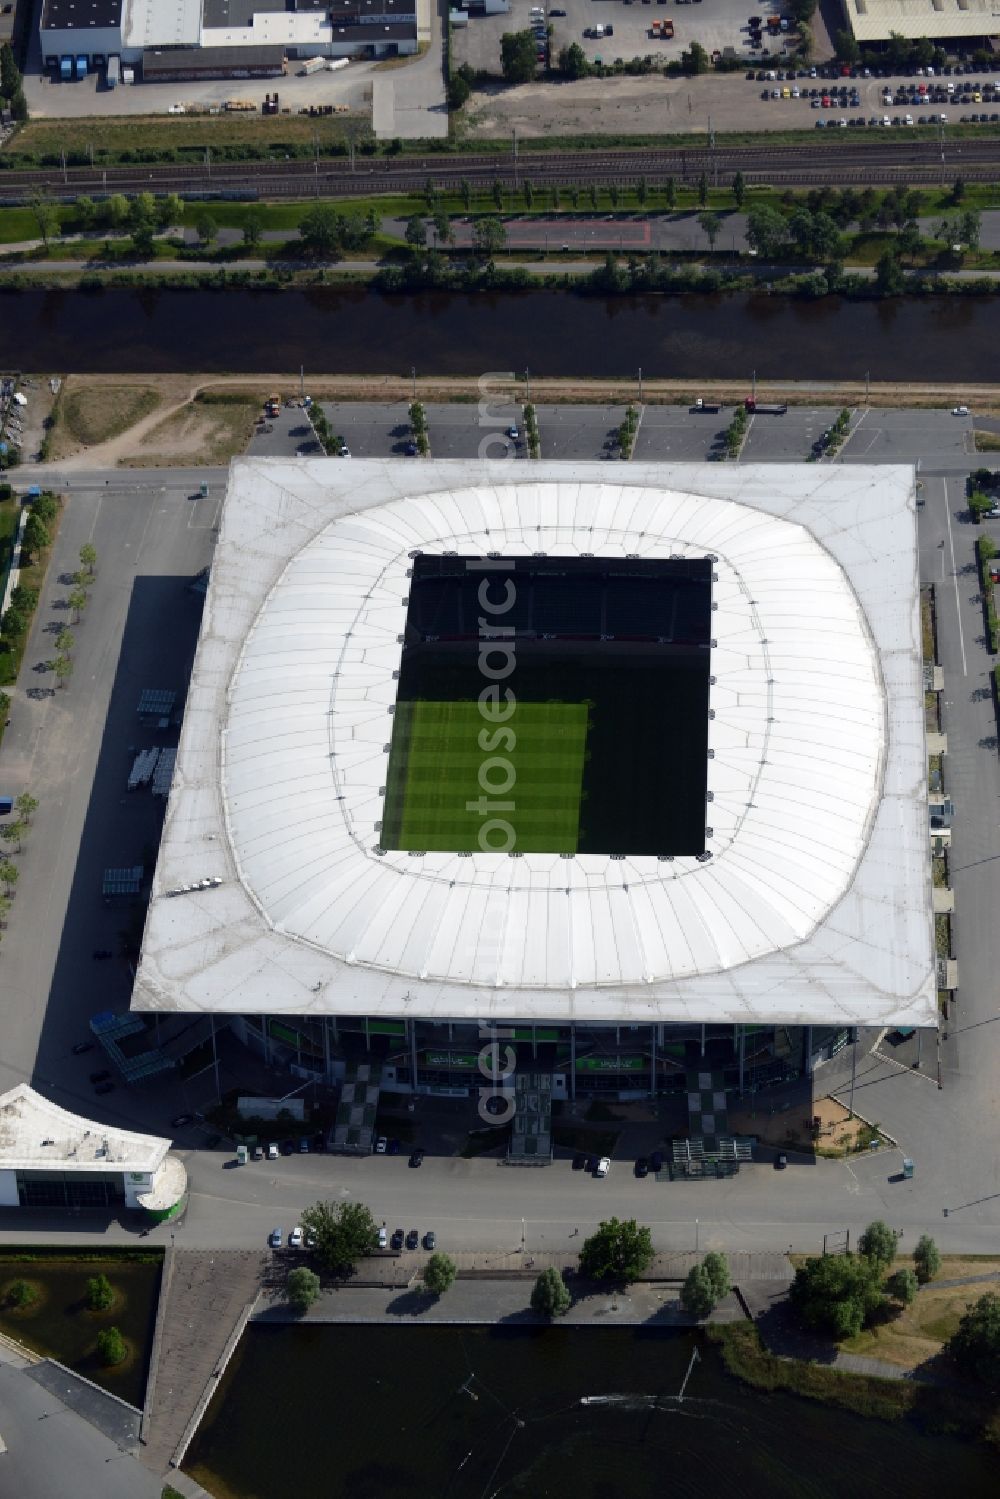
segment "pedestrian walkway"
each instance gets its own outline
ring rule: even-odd
[[[257,1251],[200,1251],[176,1249],[172,1274],[162,1293],[167,1299],[162,1310],[159,1356],[149,1378],[154,1382],[146,1442],[140,1454],[143,1463],[157,1473],[163,1473],[221,1360],[228,1341],[248,1303],[254,1300],[260,1283],[264,1257]]]

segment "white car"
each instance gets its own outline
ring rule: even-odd
[[[295,1249],[301,1248],[303,1244],[303,1230],[301,1226],[296,1226],[289,1232],[288,1243],[288,1247]]]
[[[378,1248],[383,1249],[387,1248],[388,1239],[387,1236],[387,1231],[385,1227],[380,1227],[378,1231]]]
[[[607,1176],[610,1168],[611,1162],[610,1157],[603,1157],[599,1159],[595,1172],[595,1176],[603,1178]]]
[[[349,447],[344,443],[339,450],[339,456],[342,458],[351,458],[351,453]]]
[[[387,1150],[387,1141],[386,1137],[377,1137],[375,1144],[375,1153],[380,1154],[385,1154]]]
[[[267,1148],[267,1160],[277,1160],[279,1157],[279,1148],[277,1142],[270,1142]]]
[[[282,1241],[282,1231],[280,1227],[275,1227],[270,1233],[268,1241],[271,1248],[280,1248]]]
[[[967,416],[970,414],[968,406],[964,405],[959,405],[952,409],[952,414],[958,416]]]

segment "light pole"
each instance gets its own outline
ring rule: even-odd
[[[699,1221],[696,1217],[695,1222],[695,1250],[697,1254],[699,1251]]]
[[[416,400],[415,368],[416,366],[411,366],[411,382],[412,400],[415,404]]]
[[[525,1251],[526,1237],[526,1224],[525,1219],[523,1216],[522,1219],[521,1249],[522,1255]]]

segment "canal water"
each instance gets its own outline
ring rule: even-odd
[[[261,1326],[248,1328],[184,1465],[218,1499],[449,1499],[713,1499],[729,1494],[745,1499],[880,1499],[888,1495],[962,1494],[962,1499],[996,1499],[998,1459],[984,1448],[920,1434],[915,1425],[869,1420],[793,1396],[758,1393],[727,1375],[713,1347],[694,1335],[661,1329]],[[691,1373],[683,1403],[677,1399],[695,1345],[703,1355]]]
[[[761,294],[605,299],[549,290],[490,294],[432,293],[396,297],[356,287],[295,290],[103,289],[80,291],[0,290],[0,368],[36,372],[187,372],[296,371],[300,365],[315,372],[457,374],[530,369],[535,375],[613,377],[642,371],[648,377],[707,379],[740,376],[790,380],[961,381],[995,380],[1000,339],[1000,297],[961,297],[845,302],[833,297],[811,302]]]

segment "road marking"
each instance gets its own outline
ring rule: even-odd
[[[963,665],[963,675],[967,677],[968,671],[958,589],[957,572],[957,567],[955,555],[954,540],[948,496],[947,482],[943,481],[943,488],[945,511],[952,566],[952,574],[957,617],[958,621],[960,645]]]

